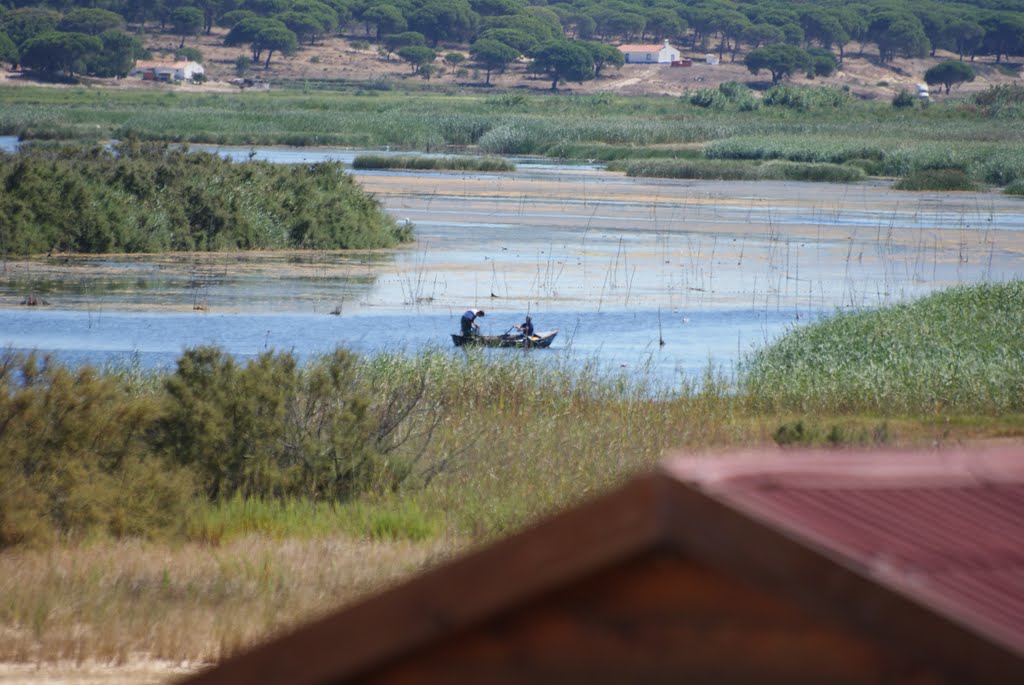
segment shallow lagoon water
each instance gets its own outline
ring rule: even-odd
[[[458,328],[457,316],[433,314],[395,314],[344,316],[302,313],[235,314],[135,311],[30,310],[26,308],[2,312],[5,345],[17,350],[46,352],[72,364],[88,363],[112,367],[136,365],[146,368],[171,369],[184,349],[201,345],[216,345],[245,360],[269,349],[292,352],[302,359],[329,352],[339,345],[362,354],[410,353],[426,349],[440,349],[458,356],[467,353],[451,347],[449,334]],[[790,322],[786,315],[747,311],[693,312],[660,316],[666,343],[663,347],[649,334],[659,326],[657,311],[565,312],[558,322],[563,325],[555,344],[549,350],[485,350],[478,353],[502,357],[525,356],[540,363],[593,365],[603,372],[621,373],[669,387],[685,379],[697,380],[713,358],[718,365],[729,364],[738,352],[770,339]],[[507,315],[501,324],[482,321],[485,332],[502,333],[513,319]],[[732,354],[724,354],[723,345],[732,348]],[[552,317],[544,316],[540,329]]]
[[[522,161],[515,174],[353,172],[396,218],[416,224],[417,244],[388,254],[319,253],[267,258],[242,254],[164,258],[75,259],[5,264],[0,275],[0,343],[15,349],[51,352],[70,363],[138,363],[148,368],[168,368],[187,347],[214,343],[243,358],[268,349],[289,350],[304,359],[342,345],[363,354],[439,348],[458,355],[449,339],[464,308],[485,309],[484,333],[501,334],[531,312],[538,330],[561,329],[551,350],[494,350],[485,354],[522,355],[548,363],[594,366],[673,386],[682,378],[697,380],[710,365],[730,374],[745,354],[799,325],[836,311],[884,306],[954,285],[1024,277],[1024,202],[992,193],[899,193],[878,182],[852,185],[675,181],[629,178],[599,170]],[[309,163],[328,158],[349,163],[359,151],[263,149],[253,155],[283,163]],[[46,307],[19,307],[28,292],[50,301]],[[219,151],[244,160],[250,152],[245,148]]]

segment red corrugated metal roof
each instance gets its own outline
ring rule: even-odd
[[[1024,452],[1017,449],[992,453],[839,455],[827,454],[719,460],[680,461],[669,465],[668,470],[714,497],[820,550],[840,563],[875,580],[1020,653],[1024,653]]]

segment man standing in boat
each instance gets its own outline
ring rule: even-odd
[[[462,336],[467,337],[476,336],[480,334],[479,326],[474,322],[476,318],[486,316],[483,310],[472,311],[474,310],[468,310],[462,315],[461,322],[461,332]]]

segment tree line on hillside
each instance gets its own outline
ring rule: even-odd
[[[378,42],[385,54],[395,53],[428,78],[440,47],[467,51],[487,77],[525,56],[534,72],[552,79],[553,88],[562,80],[579,81],[598,76],[603,67],[622,65],[622,56],[614,44],[667,41],[735,60],[742,51],[750,71],[770,70],[774,81],[803,68],[812,74],[831,58],[840,63],[850,45],[862,52],[871,44],[883,64],[899,56],[922,57],[943,49],[957,55],[959,61],[985,56],[998,63],[1024,52],[1024,3],[1020,0],[977,0],[973,2],[868,0],[851,3],[837,0],[734,2],[730,0],[579,0],[547,4],[513,0],[107,0],[100,9],[90,1],[20,4],[0,11],[0,60],[51,73],[85,73],[100,76],[123,75],[144,52],[137,35],[148,29],[180,36],[179,48],[184,48],[188,38],[220,27],[228,30],[224,44],[249,47],[253,60],[269,67],[272,54],[292,54],[304,43],[312,44],[339,33]],[[462,53],[449,53],[448,64],[457,64]]]
[[[399,224],[336,163],[281,165],[258,161],[233,162],[217,155],[130,140],[112,148],[30,146],[15,154],[0,154],[0,251],[6,256],[60,251],[93,253],[286,248],[340,249],[389,247],[411,238],[409,226]]]

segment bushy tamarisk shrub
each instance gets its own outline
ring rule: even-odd
[[[240,495],[244,497],[271,497],[288,495],[331,496],[348,489],[361,464],[371,458],[367,437],[370,431],[367,399],[355,386],[351,360],[340,355],[325,377],[312,378],[312,396],[303,396],[303,375],[293,355],[266,352],[243,366],[218,348],[202,347],[186,351],[178,362],[177,371],[165,380],[169,406],[160,423],[158,443],[173,461],[195,469],[209,498],[215,500]]]
[[[439,403],[432,405],[432,417],[413,427],[408,422],[422,417],[423,386],[405,384],[382,390],[361,377],[359,359],[343,348],[301,367],[292,354],[267,351],[242,366],[219,348],[201,347],[186,351],[165,383],[168,407],[160,422],[157,444],[174,462],[196,469],[207,496],[213,501],[235,496],[262,498],[298,497],[313,500],[343,500],[366,491],[392,491],[411,475],[421,430],[429,435],[430,421],[444,417]]]
[[[100,373],[87,367],[72,371],[48,358],[7,352],[0,357],[0,547],[17,544],[30,545],[61,539],[77,539],[96,534],[120,536],[149,536],[181,526],[193,501],[194,485],[190,473],[152,456],[146,441],[158,413],[155,396],[131,394],[120,376]]]
[[[305,165],[278,165],[258,161],[234,162],[213,154],[188,151],[163,144],[143,143],[131,139],[110,150],[95,146],[32,147],[13,155],[0,155],[0,183],[7,191],[0,195],[0,215],[7,217],[4,249],[13,254],[39,253],[54,249],[88,253],[193,250],[292,248],[334,249],[388,247],[400,241],[399,227],[375,199],[363,191],[339,163]]]

